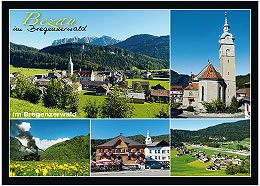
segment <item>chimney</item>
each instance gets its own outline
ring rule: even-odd
[[[120,133],[120,136],[122,136],[122,133]]]

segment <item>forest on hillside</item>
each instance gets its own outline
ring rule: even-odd
[[[108,46],[100,46],[96,45],[86,44],[84,50],[81,43],[71,43],[55,46],[50,46],[42,49],[38,51],[30,47],[22,46],[11,43],[10,48],[10,55],[11,63],[14,67],[37,68],[47,68],[49,69],[54,68],[62,70],[67,68],[68,62],[71,55],[75,70],[80,68],[83,70],[91,69],[95,71],[106,70],[129,70],[136,66],[139,69],[145,70],[160,69],[169,68],[169,61],[153,58],[145,55],[134,53],[130,51],[116,47]]]
[[[176,130],[171,129],[171,143],[187,142],[194,143],[214,142],[233,141],[240,141],[246,138],[250,138],[250,120],[243,120],[239,121],[230,123],[224,123],[196,131],[182,130]]]

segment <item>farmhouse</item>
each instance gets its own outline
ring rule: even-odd
[[[75,70],[73,74],[74,75],[80,78],[80,82],[85,81],[94,81],[94,75],[93,70],[87,70],[83,71],[79,70]]]
[[[157,102],[161,102],[165,103],[169,102],[170,92],[169,90],[157,89],[159,90],[150,89],[150,93],[151,97],[153,97],[156,103]]]
[[[132,81],[132,86],[133,88],[136,83],[140,83],[143,89],[144,90],[148,90],[149,88],[149,82],[147,81]]]
[[[140,164],[144,164],[145,162],[145,144],[142,144],[123,136],[121,132],[120,135],[107,142],[96,147],[96,161],[101,161],[99,160],[106,159],[111,160],[115,162],[122,162],[123,165],[130,166],[134,165],[136,166],[140,166]]]
[[[96,95],[100,96],[104,96],[108,94],[109,93],[109,89],[108,85],[104,84],[100,86],[96,89]]]
[[[184,91],[182,86],[171,86],[170,88],[171,100],[174,102],[181,103],[183,99],[183,91]]]
[[[109,87],[110,87],[110,83],[109,82],[101,81],[95,81],[83,80],[81,81],[82,87],[82,89],[85,90],[92,91],[96,91],[98,88],[99,87],[105,84]]]
[[[118,83],[118,88],[123,88],[128,89],[128,81],[122,81]]]
[[[145,101],[145,97],[144,93],[127,93],[127,96],[131,99],[133,99],[131,100],[135,103],[142,103],[142,105]]]

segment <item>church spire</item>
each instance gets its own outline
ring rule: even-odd
[[[227,21],[227,12],[225,12],[225,23],[223,27],[223,31],[225,32],[229,32],[229,28],[230,28]]]
[[[227,22],[227,12],[225,12],[225,24],[229,24]]]
[[[148,145],[152,143],[151,136],[150,138],[149,130],[147,130],[147,136],[145,140],[146,141],[146,145]]]

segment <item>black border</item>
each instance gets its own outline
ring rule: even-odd
[[[148,1],[139,2],[135,1],[126,1],[122,2],[114,1],[109,2],[107,1],[100,1],[96,2],[92,1],[85,2],[81,1],[75,1],[71,2],[65,1],[41,1],[37,2],[29,1],[25,2],[19,1],[3,1],[2,4],[2,61],[2,98],[3,102],[2,109],[2,165],[2,185],[13,185],[17,184],[22,185],[42,184],[51,185],[55,184],[60,185],[76,184],[81,185],[87,185],[102,184],[106,185],[110,184],[115,185],[129,184],[148,185],[186,185],[190,184],[199,185],[208,185],[212,184],[217,185],[250,185],[248,184],[257,185],[258,183],[258,1],[211,1],[213,2],[205,1],[187,1],[183,2],[179,1],[174,2],[166,1],[162,2]],[[9,21],[9,9],[84,9],[89,9],[251,9],[251,86],[252,111],[251,118],[251,130],[252,132],[251,141],[252,147],[251,162],[251,177],[115,177],[61,177],[9,177],[9,103]]]

